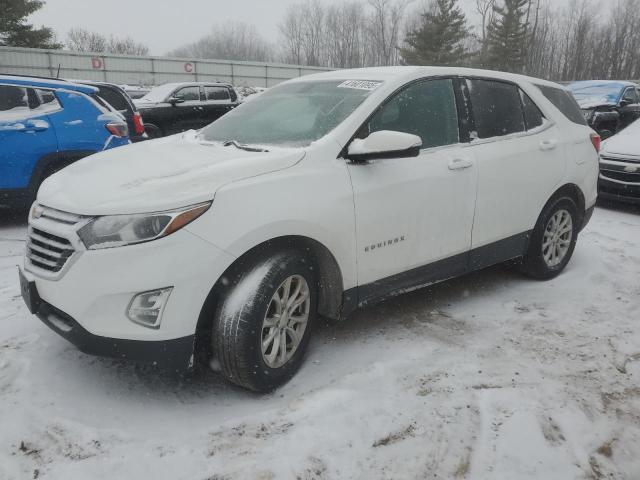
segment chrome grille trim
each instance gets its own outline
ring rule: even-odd
[[[58,210],[41,205],[34,205],[30,216],[25,257],[25,269],[41,277],[53,280],[59,279],[84,248],[76,232],[83,225],[91,218]]]

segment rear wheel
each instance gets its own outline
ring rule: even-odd
[[[213,351],[219,362],[222,373],[229,381],[254,391],[265,392],[272,390],[288,381],[296,372],[302,363],[316,316],[317,292],[315,275],[311,262],[298,252],[280,252],[267,259],[257,262],[242,275],[237,283],[227,294],[217,309],[212,336]]]
[[[569,262],[574,251],[579,230],[578,209],[574,200],[568,197],[562,197],[556,199],[549,204],[542,213],[532,234],[528,250],[523,260],[521,269],[527,274],[535,278],[543,280],[553,278],[561,273]]]

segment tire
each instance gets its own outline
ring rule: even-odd
[[[572,257],[575,247],[579,231],[579,218],[577,204],[572,198],[563,196],[553,199],[545,208],[540,216],[530,239],[528,249],[522,261],[521,270],[526,274],[536,279],[545,280],[554,278],[562,272]]]
[[[147,135],[150,140],[160,138],[164,136],[164,135],[161,129],[157,126],[153,124],[145,124],[145,131]]]
[[[287,382],[297,371],[302,363],[317,314],[317,284],[312,262],[298,251],[288,252],[283,251],[255,263],[241,274],[237,282],[226,294],[216,310],[214,327],[212,331],[212,350],[219,363],[222,375],[231,382],[255,392],[269,392]],[[307,292],[308,298],[292,311],[292,315],[278,316],[278,299],[288,298],[297,304]],[[291,298],[285,296],[288,281]],[[268,346],[263,352],[263,340]],[[306,322],[301,321],[306,311]],[[298,297],[293,295],[299,287]]]

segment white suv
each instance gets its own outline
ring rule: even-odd
[[[516,258],[525,272],[538,279],[554,278],[568,264],[579,232],[592,214],[597,194],[599,137],[588,128],[575,101],[563,87],[541,80],[496,72],[448,68],[403,67],[335,71],[304,77],[281,84],[201,130],[100,153],[72,165],[45,181],[30,214],[27,249],[21,274],[23,295],[32,313],[85,352],[190,367],[202,356],[212,361],[230,381],[256,391],[269,391],[289,379],[301,364],[317,315],[335,319],[347,316],[357,308],[394,295]]]

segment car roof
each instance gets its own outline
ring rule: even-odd
[[[633,82],[628,81],[616,80],[586,80],[584,81],[580,81],[572,82],[569,86],[569,88],[580,87],[585,88],[592,87],[605,86],[609,86],[613,88],[617,88],[621,89],[627,87],[640,87],[640,85]]]
[[[220,86],[231,87],[232,85],[227,83],[219,82],[170,82],[157,86],[168,87],[176,87],[174,88],[189,86]]]
[[[8,84],[29,87],[52,89],[61,89],[75,91],[89,95],[96,93],[99,90],[94,86],[75,84],[64,80],[57,80],[34,77],[27,77],[2,74],[4,75],[0,75],[0,84]]]
[[[556,83],[545,80],[517,74],[496,71],[456,67],[410,66],[395,66],[391,67],[380,67],[337,70],[299,77],[292,81],[331,80],[348,80],[352,79],[378,81],[398,81],[405,78],[409,79],[418,76],[430,77],[441,76],[453,76],[482,77],[515,82],[527,82],[559,88],[566,88]]]

